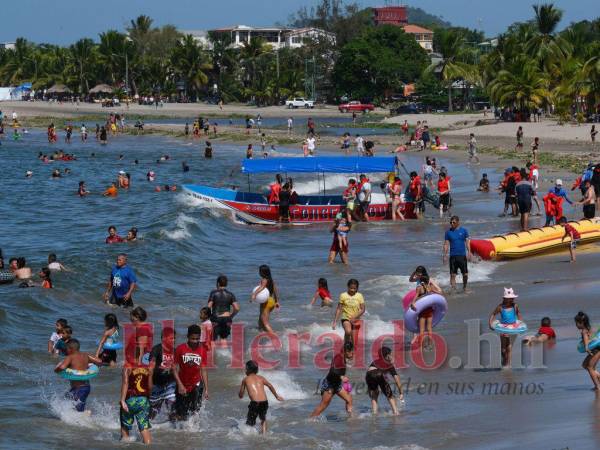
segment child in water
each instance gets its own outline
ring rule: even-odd
[[[42,268],[38,275],[41,279],[42,280],[41,287],[45,289],[52,289],[53,285],[50,277],[51,273],[50,269],[47,268],[47,267],[43,267],[45,268]]]
[[[210,319],[211,315],[211,309],[207,307],[203,307],[200,311],[200,326],[202,330],[200,342],[206,349],[208,353],[211,349],[213,337],[213,327],[212,323]]]
[[[479,183],[479,186],[477,190],[481,192],[489,192],[489,179],[487,178],[487,174],[483,173],[482,178]]]
[[[331,307],[333,302],[330,292],[329,292],[327,280],[324,278],[319,278],[318,283],[317,290],[316,290],[310,303],[311,306],[313,306],[319,296],[321,299],[321,308],[326,306]]]
[[[53,354],[58,354],[58,350],[55,348],[57,343],[61,338],[60,334],[61,334],[63,328],[67,326],[69,322],[65,319],[61,318],[56,321],[55,326],[55,330],[49,339],[48,344],[48,353]]]
[[[372,410],[373,414],[377,414],[378,410],[378,404],[377,402],[380,391],[385,395],[389,402],[394,415],[398,415],[399,413],[390,383],[393,379],[398,389],[399,395],[399,399],[402,403],[404,400],[400,378],[396,371],[393,363],[392,352],[389,347],[383,346],[379,352],[379,358],[372,362],[367,371],[365,379],[368,389],[369,396],[371,399]]]
[[[564,242],[565,238],[569,237],[570,239],[569,247],[570,257],[570,262],[576,262],[576,257],[575,250],[578,242],[581,237],[580,233],[571,225],[568,223],[567,218],[563,216],[559,220],[559,224],[564,228],[565,232],[560,242]]]
[[[336,323],[341,314],[341,323],[345,334],[344,341],[354,343],[354,339],[353,332],[360,328],[360,319],[366,310],[364,298],[362,294],[358,292],[359,286],[358,280],[354,279],[350,279],[347,284],[347,292],[340,294],[339,302],[337,306],[334,319],[332,325],[332,329],[336,329]]]
[[[423,343],[427,349],[431,346],[430,337],[432,333],[432,325],[434,310],[430,307],[422,311],[419,315],[419,335],[413,339],[413,343],[418,340],[422,345]],[[420,278],[420,282],[416,289],[416,294],[409,307],[414,311],[416,311],[415,303],[421,298],[433,292],[430,289],[430,280],[428,275],[424,274]]]
[[[341,218],[337,219],[336,233],[338,241],[340,250],[341,249],[347,248],[348,244],[347,237],[350,231],[350,227],[348,223],[347,218],[342,216]]]
[[[517,320],[522,321],[521,313],[518,306],[515,301],[518,296],[512,288],[504,288],[503,301],[494,310],[490,316],[489,321],[489,328],[494,331],[493,322],[498,314],[500,314],[500,323],[506,325],[517,323]],[[501,334],[501,363],[503,367],[509,367],[511,359],[512,343],[512,339],[510,335],[506,334]]]
[[[587,370],[594,385],[593,390],[600,391],[600,373],[595,369],[600,359],[600,348],[589,349],[589,344],[593,337],[591,330],[590,321],[588,315],[580,311],[574,318],[575,324],[581,334],[581,338],[584,345],[585,350],[588,354],[582,363],[582,367]]]
[[[56,354],[63,356],[67,356],[67,346],[72,338],[72,328],[68,325],[64,325],[59,333],[60,339],[56,343],[54,347]]]
[[[284,399],[280,397],[271,383],[263,377],[258,374],[259,367],[255,361],[251,360],[246,363],[245,371],[246,375],[242,381],[239,393],[239,398],[242,399],[246,390],[251,401],[248,407],[248,411],[246,425],[251,426],[255,426],[257,417],[261,419],[261,434],[267,433],[267,423],[266,416],[268,408],[268,401],[266,396],[265,387],[269,389],[278,401],[283,401]]]
[[[104,348],[105,344],[111,346],[118,343],[119,337],[119,328],[118,320],[115,314],[110,313],[105,315],[104,320],[104,324],[105,330],[99,342],[95,356],[101,359],[102,364],[112,367],[116,367],[117,353],[116,349],[110,349]]]
[[[554,341],[556,339],[556,335],[554,330],[551,326],[551,320],[548,316],[541,319],[541,325],[536,335],[529,338],[523,340],[524,343],[531,345],[535,343],[542,343],[550,341]]]
[[[66,350],[67,354],[66,358],[55,367],[54,372],[59,373],[66,369],[70,369],[82,371],[88,370],[89,364],[92,363],[100,364],[102,362],[99,359],[86,353],[80,352],[80,345],[78,339],[72,339],[68,342]],[[87,399],[91,390],[89,381],[70,381],[71,389],[66,393],[65,397],[75,402],[75,409],[79,412],[84,412]]]

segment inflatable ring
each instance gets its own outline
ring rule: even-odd
[[[409,307],[405,310],[404,317],[405,325],[406,329],[414,333],[419,333],[419,315],[427,309],[432,308],[433,310],[433,315],[432,326],[435,327],[443,318],[447,310],[447,301],[442,295],[436,293],[432,294],[429,294],[418,299],[415,303],[416,311]]]
[[[591,350],[595,350],[599,348],[600,348],[600,335],[596,334],[590,340],[588,345],[588,349]],[[578,345],[577,348],[580,353],[586,353],[586,350],[584,345],[583,340],[580,340]]]
[[[99,368],[94,364],[89,364],[89,365],[87,370],[76,370],[68,368],[60,372],[60,376],[65,379],[71,381],[86,381],[97,376],[99,373]]]
[[[494,331],[504,334],[519,334],[523,333],[527,331],[527,325],[523,322],[518,320],[512,324],[503,324],[496,320],[491,323]]]
[[[409,307],[416,295],[416,290],[412,290],[407,293],[403,298],[402,302],[403,308],[405,312]]]
[[[344,381],[342,385],[344,390],[348,393],[351,393],[352,391],[352,384],[348,381]]]
[[[261,291],[258,294],[255,299],[256,302],[260,304],[267,302],[270,296],[270,291],[266,288]],[[256,286],[253,290],[253,295],[259,288],[260,290],[260,286]]]
[[[123,344],[120,342],[107,343],[105,342],[103,346],[103,349],[106,350],[119,350],[123,348]]]

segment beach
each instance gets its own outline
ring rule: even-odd
[[[264,359],[278,361],[274,368],[261,370],[286,400],[281,404],[270,397],[270,431],[264,438],[243,424],[248,401],[236,398],[243,370],[230,367],[232,348],[216,350],[216,368],[209,370],[211,396],[200,415],[175,430],[164,417],[152,424],[156,448],[254,448],[259,445],[293,449],[324,448],[432,449],[597,448],[600,441],[600,397],[594,394],[576,348],[579,336],[572,319],[581,309],[597,320],[600,315],[596,292],[600,245],[594,244],[578,247],[578,263],[570,264],[567,250],[513,261],[477,261],[470,265],[470,292],[448,294],[448,314],[435,330],[443,339],[448,352],[441,363],[428,370],[406,346],[410,336],[395,336],[388,341],[404,349],[407,366],[397,370],[407,391],[399,416],[392,416],[386,400],[380,396],[381,415],[373,418],[364,386],[365,371],[373,356],[368,351],[377,340],[396,331],[392,320],[403,320],[402,297],[415,286],[407,280],[417,265],[425,265],[446,292],[449,286],[448,267],[441,259],[444,231],[449,227],[428,204],[424,219],[399,223],[357,224],[350,234],[350,265],[326,264],[331,237],[326,225],[299,227],[251,227],[180,192],[154,192],[155,185],[192,183],[216,186],[247,186],[247,177],[239,170],[248,142],[260,148],[257,130],[247,137],[242,123],[244,115],[262,115],[267,136],[276,148],[270,156],[299,157],[307,118],[314,117],[321,137],[317,155],[341,155],[338,143],[344,130],[354,135],[358,126],[376,143],[377,156],[388,155],[402,140],[397,124],[426,120],[452,148],[448,152],[411,151],[397,155],[408,170],[420,171],[425,155],[435,156],[452,177],[454,205],[452,211],[474,239],[519,231],[518,219],[497,217],[503,206],[503,195],[475,191],[482,174],[488,173],[492,189],[498,184],[506,167],[526,163],[530,141],[538,134],[542,140],[541,152],[557,156],[568,154],[583,162],[597,155],[588,143],[589,126],[557,125],[551,120],[525,124],[525,153],[513,156],[517,123],[476,125],[483,114],[412,115],[353,125],[351,116],[338,113],[331,107],[304,111],[276,107],[260,108],[182,104],[107,109],[94,105],[31,103],[0,103],[6,117],[15,109],[29,133],[17,142],[5,136],[1,146],[5,173],[0,181],[2,249],[6,257],[25,255],[37,272],[51,251],[72,271],[54,276],[54,290],[18,289],[16,285],[0,286],[2,335],[0,420],[6,425],[0,446],[17,445],[24,448],[62,447],[114,448],[119,435],[118,402],[120,370],[104,368],[92,384],[88,415],[78,414],[62,396],[68,385],[51,371],[57,360],[44,351],[57,318],[67,317],[84,351],[91,351],[101,333],[103,314],[114,312],[122,323],[128,323],[127,312],[107,307],[100,298],[118,252],[126,252],[140,282],[134,303],[144,307],[157,330],[162,320],[174,320],[180,342],[221,274],[226,274],[242,308],[234,322],[244,325],[243,360],[251,358],[259,306],[249,303],[250,293],[259,280],[258,265],[269,264],[281,291],[281,308],[272,314],[272,324],[281,340],[281,349],[263,349]],[[355,417],[348,419],[338,398],[316,423],[306,419],[319,400],[315,389],[328,370],[315,364],[317,354],[328,347],[324,334],[343,335],[340,327],[331,331],[332,309],[308,306],[319,277],[327,277],[334,300],[345,290],[348,278],[357,278],[366,300],[364,362],[349,368],[348,375],[355,387]],[[536,332],[542,317],[549,316],[558,336],[556,344],[542,348],[516,346],[512,370],[500,370],[486,344],[480,345],[471,333],[476,326],[492,341],[498,337],[487,329],[489,314],[500,303],[504,287],[513,287],[530,334]],[[92,136],[83,144],[75,132],[72,145],[63,143],[64,133],[59,129],[59,144],[48,145],[44,129],[28,126],[28,121],[48,117],[75,120],[113,112],[144,116],[148,135],[130,133],[109,137],[108,146],[100,146]],[[219,135],[196,140],[183,136],[183,126],[201,115],[219,123]],[[562,177],[567,189],[578,173],[566,165],[541,167],[542,192]],[[115,225],[121,233],[135,225],[142,239],[132,244],[105,245],[107,226]],[[112,200],[99,196],[121,169],[131,174],[132,187]],[[289,367],[290,335],[309,333],[309,342],[300,346],[300,367]],[[39,152],[50,153],[59,148],[76,155],[77,161],[42,164],[36,157]],[[320,184],[312,174],[294,176],[295,189],[302,194],[318,193]],[[481,150],[481,165],[466,166],[468,133],[475,133]],[[265,173],[251,178],[252,190],[265,193],[274,176]],[[349,176],[327,175],[327,190],[341,193]],[[76,193],[79,180],[85,180],[92,195],[82,200]],[[72,172],[58,180],[50,178],[51,169],[69,167]],[[204,140],[213,141],[214,159],[203,158]],[[290,114],[295,120],[293,136],[287,136],[285,121]],[[579,218],[582,208],[565,208],[568,218]],[[156,183],[145,181],[148,170],[156,171]],[[531,226],[543,226],[543,217],[531,217]],[[376,191],[383,174],[371,175]],[[183,160],[190,165],[190,172],[180,170]],[[33,170],[33,178],[24,178],[24,171]],[[155,161],[167,153],[170,161]]]

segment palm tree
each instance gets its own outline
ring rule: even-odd
[[[98,49],[100,59],[109,77],[112,84],[116,85],[117,81],[120,80],[123,73],[125,64],[126,36],[122,33],[115,30],[109,30],[100,34],[100,43]]]
[[[206,71],[212,69],[212,65],[208,61],[208,57],[197,43],[192,35],[185,35],[182,40],[177,43],[172,53],[171,61],[173,66],[175,75],[186,82],[186,87],[192,89],[197,95],[200,91],[202,87],[208,83],[208,76]]]
[[[241,49],[240,56],[242,64],[246,72],[246,80],[247,82],[246,87],[253,87],[256,77],[256,65],[257,59],[263,54],[271,50],[271,48],[264,39],[256,37],[251,37],[250,42],[245,42]]]
[[[538,60],[541,67],[547,67],[553,61],[555,61],[565,56],[565,50],[566,42],[555,34],[556,28],[562,18],[562,11],[556,8],[551,4],[534,5],[535,17],[534,21],[535,25],[535,35],[528,40],[525,47],[527,53]]]
[[[14,49],[6,51],[6,56],[7,62],[1,69],[0,76],[3,84],[13,85],[31,78],[33,74],[31,70],[33,51],[34,47],[30,42],[23,38],[17,38]]]
[[[85,93],[89,91],[89,81],[92,75],[96,61],[95,46],[94,42],[88,38],[83,38],[78,41],[69,47],[70,56],[75,66],[79,81],[79,93]]]
[[[448,107],[449,111],[453,111],[452,98],[452,88],[453,82],[459,79],[464,79],[471,69],[467,63],[463,62],[465,40],[463,34],[455,30],[440,30],[439,48],[437,49],[442,56],[442,60],[429,66],[427,70],[429,72],[438,73],[447,85],[448,93]]]
[[[516,106],[521,110],[539,107],[550,100],[551,96],[549,89],[549,82],[547,77],[536,65],[531,63],[524,55],[520,58],[517,58],[509,68],[501,70],[498,75],[488,86],[490,96],[497,105],[502,106]]]

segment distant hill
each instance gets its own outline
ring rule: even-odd
[[[408,18],[409,23],[416,24],[424,26],[434,26],[446,28],[453,25],[449,22],[444,20],[440,17],[429,13],[420,8],[415,7],[407,6]]]

